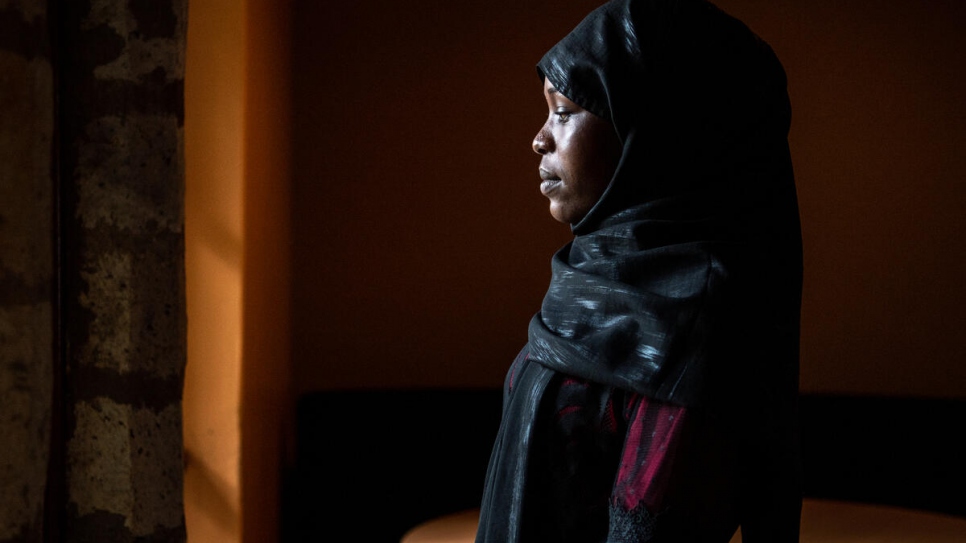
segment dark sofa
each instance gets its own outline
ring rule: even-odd
[[[502,393],[496,389],[466,390],[431,390],[320,391],[300,398],[297,410],[297,446],[295,466],[284,476],[283,503],[283,543],[359,541],[377,543],[395,543],[412,526],[438,516],[478,506],[490,448],[499,423]],[[966,449],[961,436],[966,414],[966,400],[953,400],[805,395],[801,402],[805,496],[894,505],[966,516]]]

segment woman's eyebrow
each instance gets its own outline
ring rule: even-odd
[[[549,87],[547,87],[547,93],[552,95],[558,93],[557,89],[551,86]]]

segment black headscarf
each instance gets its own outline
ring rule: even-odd
[[[558,371],[631,390],[687,407],[709,400],[706,380],[725,363],[724,372],[741,371],[731,359],[768,348],[763,357],[775,354],[759,325],[785,324],[784,335],[796,335],[801,282],[801,244],[794,184],[787,143],[790,114],[784,71],[770,48],[740,22],[701,0],[612,1],[596,10],[540,60],[537,71],[572,101],[612,123],[624,147],[614,178],[597,204],[573,229],[576,238],[554,256],[551,286],[530,327],[531,358]]]
[[[802,262],[798,212],[787,138],[791,118],[784,71],[771,49],[744,25],[704,0],[613,0],[593,12],[539,61],[537,73],[573,102],[612,123],[624,150],[613,178],[600,200],[573,229],[576,238],[553,256],[551,286],[529,328],[528,367],[513,377],[515,390],[505,398],[503,421],[490,463],[477,541],[527,541],[526,503],[540,492],[528,478],[531,449],[543,394],[555,375],[563,373],[706,414],[734,438],[733,453],[744,457],[742,530],[745,541],[797,541],[799,494],[795,428]]]

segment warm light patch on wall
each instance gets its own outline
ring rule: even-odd
[[[188,362],[184,395],[185,501],[189,541],[211,543],[240,542],[241,523],[240,416],[242,356],[243,208],[243,137],[245,62],[244,3],[227,0],[190,2],[185,92],[186,114],[186,265],[188,308]]]

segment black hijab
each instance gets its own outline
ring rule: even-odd
[[[538,74],[576,104],[611,122],[624,148],[620,162],[602,198],[573,229],[576,238],[553,256],[551,286],[530,325],[527,364],[508,376],[503,417],[487,475],[477,542],[541,541],[540,528],[528,522],[528,512],[551,490],[536,488],[532,450],[541,433],[541,403],[555,375],[565,374],[679,406],[701,415],[728,437],[731,454],[741,458],[741,519],[744,541],[797,541],[800,499],[795,428],[802,263],[798,210],[787,139],[790,115],[784,71],[771,49],[744,25],[704,0],[613,0],[594,11],[539,61]]]
[[[573,102],[612,123],[624,147],[615,175],[599,202],[573,229],[576,238],[554,256],[552,281],[541,310],[530,323],[530,358],[558,371],[638,392],[660,400],[690,406],[710,400],[708,386],[720,389],[741,370],[733,357],[776,354],[770,345],[761,345],[761,325],[782,324],[786,342],[796,337],[801,283],[801,246],[796,197],[787,143],[790,114],[784,71],[770,48],[740,22],[701,0],[611,1],[595,11],[541,59],[537,71]]]

